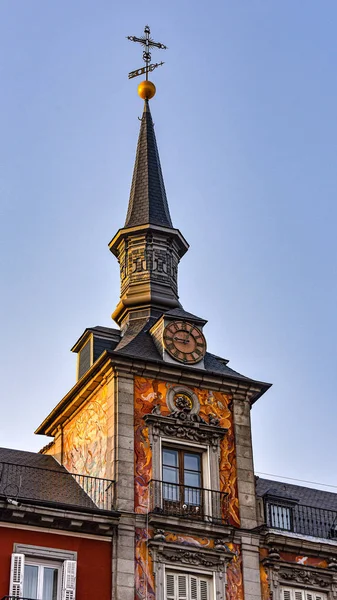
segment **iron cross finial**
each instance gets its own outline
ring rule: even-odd
[[[152,48],[167,49],[167,46],[159,42],[155,42],[150,36],[150,28],[147,24],[144,29],[144,36],[139,38],[135,36],[127,36],[127,39],[141,44],[143,48],[143,59],[145,63],[145,67],[133,71],[128,74],[129,79],[136,77],[143,74],[146,74],[146,80],[148,80],[148,73],[153,71],[156,68],[164,64],[163,62],[159,63],[151,64],[151,54],[150,49]]]

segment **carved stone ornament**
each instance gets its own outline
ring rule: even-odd
[[[145,423],[151,428],[150,433],[150,439],[155,442],[161,437],[175,438],[178,440],[183,440],[211,445],[214,451],[218,449],[220,441],[228,431],[225,428],[212,426],[202,423],[187,421],[179,421],[172,417],[166,417],[156,414],[150,413],[144,416]]]
[[[331,571],[337,571],[337,561],[335,557],[331,557],[328,562],[328,569]]]
[[[185,386],[173,386],[168,391],[166,397],[166,404],[171,413],[171,416],[175,418],[180,418],[183,420],[187,419],[193,421],[203,422],[203,420],[199,417],[200,405],[197,395],[189,388]]]
[[[328,588],[331,584],[330,578],[325,578],[320,574],[316,572],[306,569],[290,569],[288,570],[280,570],[279,575],[279,579],[288,582],[295,582],[300,584],[304,586],[308,585],[311,586],[315,586],[321,588]]]
[[[268,555],[264,558],[263,558],[262,562],[265,567],[279,568],[280,556],[279,552],[276,548],[272,547],[268,549]]]
[[[206,568],[217,571],[221,571],[224,570],[227,562],[232,559],[233,553],[227,549],[226,555],[223,551],[221,553],[200,551],[193,548],[188,549],[184,548],[170,547],[166,545],[155,546],[150,543],[149,545],[151,555],[156,563],[187,565]]]

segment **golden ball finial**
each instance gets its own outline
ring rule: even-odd
[[[145,100],[150,100],[154,96],[156,92],[156,87],[151,81],[145,80],[138,85],[138,93],[141,98]]]

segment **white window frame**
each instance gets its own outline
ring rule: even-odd
[[[43,593],[43,584],[44,576],[43,572],[44,568],[50,568],[57,569],[57,600],[61,600],[61,593],[62,571],[62,563],[58,562],[28,557],[24,562],[24,568],[27,566],[31,566],[38,567],[37,597],[42,599]],[[24,584],[24,577],[23,579],[23,586]]]
[[[45,566],[59,569],[57,596],[57,600],[75,600],[76,596],[76,581],[77,559],[77,553],[70,551],[52,548],[19,544],[14,544],[14,551],[12,554],[10,578],[10,586],[9,595],[16,596],[23,596],[24,576],[24,569],[25,565],[36,566],[41,567]],[[43,576],[39,572],[38,587],[38,591],[37,595],[42,597]]]

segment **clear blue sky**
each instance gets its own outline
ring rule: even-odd
[[[336,259],[337,124],[336,41],[337,1],[243,0],[116,2],[109,0],[2,0],[0,7],[0,125],[1,357],[1,402],[0,445],[36,451],[48,441],[32,432],[75,382],[75,357],[68,350],[87,326],[112,324],[110,317],[119,297],[119,270],[115,259],[106,246],[125,218],[142,105],[136,91],[138,80],[128,81],[127,72],[143,65],[139,48],[125,39],[125,35],[140,35],[148,22],[155,38],[170,46],[168,51],[153,53],[153,60],[165,60],[165,65],[153,74],[158,93],[151,104],[172,218],[192,246],[180,265],[180,297],[185,309],[209,319],[206,332],[209,350],[230,359],[230,366],[246,375],[274,383],[273,388],[254,406],[252,419],[256,470],[336,484],[335,454],[337,373],[336,362],[337,296]]]

